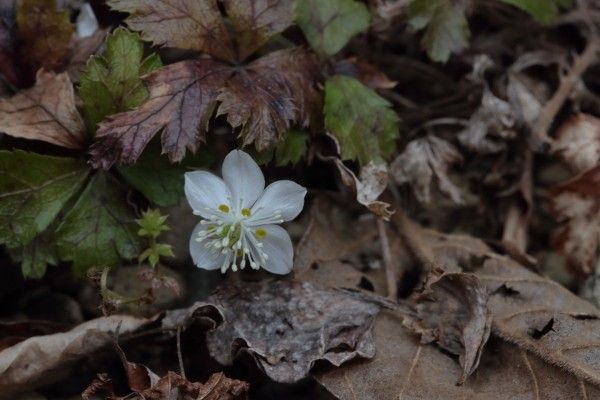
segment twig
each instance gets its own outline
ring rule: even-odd
[[[181,333],[182,329],[180,325],[177,329],[176,339],[177,345],[177,352],[179,365],[180,373],[183,379],[185,380],[186,378],[185,370],[184,366],[182,353],[181,346]]]
[[[392,259],[386,224],[382,218],[376,218],[376,222],[381,246],[387,283],[387,297],[392,300],[397,298],[398,292],[397,277],[396,277],[394,265]]]
[[[421,228],[417,225],[402,211],[400,207],[395,207],[396,213],[392,216],[392,220],[396,226],[402,239],[407,247],[414,257],[421,265],[426,272],[432,271],[434,264],[434,257],[431,248],[424,243],[420,232]]]
[[[575,58],[571,68],[565,76],[561,78],[559,86],[556,91],[540,112],[533,130],[533,137],[535,144],[539,146],[551,143],[551,139],[547,134],[557,114],[571,93],[575,85],[586,70],[596,59],[598,50],[600,49],[600,38],[596,35],[592,35],[583,52]]]

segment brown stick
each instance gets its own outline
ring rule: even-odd
[[[396,270],[392,260],[391,251],[387,231],[387,227],[385,222],[382,218],[377,218],[376,221],[382,252],[386,276],[387,288],[387,296],[389,299],[396,300],[398,293]]]
[[[533,130],[533,138],[537,145],[541,145],[545,143],[551,143],[552,141],[548,133],[555,118],[581,76],[587,69],[597,58],[597,53],[600,48],[600,38],[594,34],[588,42],[583,52],[575,58],[571,68],[565,76],[561,78],[559,86],[556,91],[540,112]]]
[[[404,243],[415,258],[421,265],[426,273],[433,269],[434,261],[434,257],[431,248],[424,243],[421,234],[421,227],[414,222],[402,211],[400,207],[395,207],[395,214],[393,214],[392,219],[393,223],[395,224]]]

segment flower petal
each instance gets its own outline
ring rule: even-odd
[[[242,208],[250,208],[261,194],[264,190],[265,182],[264,177],[259,167],[250,155],[240,150],[233,150],[225,157],[222,168],[222,172],[223,178],[232,194],[232,201],[235,210],[239,213]]]
[[[191,207],[196,213],[204,218],[208,218],[212,214],[217,211],[220,204],[224,204],[230,207],[230,202],[231,194],[224,181],[215,175],[205,171],[194,171],[185,173],[185,181],[184,188],[187,200]],[[207,212],[207,208],[214,212]]]
[[[303,187],[292,181],[286,180],[280,180],[272,183],[266,188],[261,196],[252,208],[251,216],[248,221],[248,225],[253,226],[268,223],[275,223],[274,216],[278,211],[281,215],[280,219],[284,221],[289,221],[293,219],[302,211],[304,204],[304,200],[307,190]]]
[[[200,242],[196,241],[199,232],[206,227],[200,223],[196,225],[190,238],[189,246],[190,254],[195,265],[200,268],[208,270],[212,270],[219,269],[222,265],[225,259],[225,255],[221,254],[219,250],[212,248],[206,248],[206,239]]]
[[[266,231],[266,236],[261,241],[263,246],[261,249],[268,257],[266,263],[263,267],[268,271],[275,274],[286,274],[292,271],[293,265],[293,246],[289,235],[285,229],[277,225],[265,225],[260,227]]]

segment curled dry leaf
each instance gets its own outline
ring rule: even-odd
[[[71,366],[78,360],[93,353],[112,342],[114,332],[118,329],[121,334],[129,333],[137,330],[150,322],[150,320],[121,315],[103,317],[88,321],[66,332],[31,337],[19,343],[0,352],[0,391],[4,394],[25,390],[31,390],[45,384],[53,382],[68,374]]]
[[[86,133],[83,121],[75,105],[75,97],[72,82],[66,73],[56,74],[40,71],[37,76],[37,82],[32,88],[24,90],[7,99],[0,99],[0,131],[14,137],[35,140],[40,140],[68,148],[77,149],[83,148],[86,140]]]
[[[491,329],[491,314],[487,306],[488,294],[485,287],[475,275],[462,273],[446,273],[427,285],[429,287],[414,300],[415,316],[406,316],[404,323],[408,328],[421,335],[421,343],[435,342],[446,351],[459,356],[459,361],[463,369],[458,379],[458,384],[463,384],[468,376],[472,374],[478,366],[484,346],[489,337]]]
[[[558,220],[564,224],[558,230],[554,239],[554,244],[565,254],[570,265],[577,273],[586,275],[590,274],[594,269],[600,247],[600,165],[589,170],[556,187],[551,194],[551,200]]]
[[[325,360],[336,366],[356,357],[372,358],[375,354],[370,331],[373,320],[378,311],[378,307],[358,300],[341,291],[320,288],[309,283],[290,281],[278,281],[253,284],[245,283],[243,287],[224,286],[208,299],[224,312],[225,323],[207,336],[209,353],[222,364],[231,364],[240,353],[250,354],[270,378],[278,382],[295,382],[307,376],[311,367],[317,360]]]
[[[432,180],[435,176],[440,190],[458,204],[463,202],[460,190],[448,177],[448,170],[452,164],[462,162],[462,156],[452,144],[435,136],[430,135],[425,137],[413,140],[407,146],[403,153],[398,156],[390,165],[391,173],[397,184],[410,183],[418,199],[426,203],[431,201],[431,188]]]
[[[594,167],[600,163],[600,119],[588,114],[580,113],[574,115],[565,121],[558,129],[556,135],[556,140],[554,143],[554,152],[558,153],[572,169],[579,172],[587,170]]]
[[[393,212],[390,208],[390,204],[376,199],[384,192],[387,187],[388,179],[388,172],[386,164],[378,164],[371,161],[361,169],[359,178],[347,167],[343,163],[337,156],[334,161],[345,185],[355,188],[357,201],[361,204],[365,206],[378,217],[388,221]]]
[[[372,89],[391,89],[395,87],[397,82],[390,80],[388,76],[374,64],[372,64],[361,58],[351,57],[350,58],[339,61],[334,66],[336,74],[349,75],[359,80],[368,87]]]

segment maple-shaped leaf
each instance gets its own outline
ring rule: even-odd
[[[354,0],[297,0],[296,7],[297,21],[312,48],[320,54],[331,56],[340,51],[353,36],[367,29],[370,21],[370,14],[364,3]]]
[[[75,149],[83,148],[86,140],[86,130],[82,119],[75,105],[75,97],[73,87],[69,77],[66,73],[56,74],[39,71],[35,87],[18,92],[15,96],[5,99],[0,99],[0,131],[14,137],[35,140],[39,140],[65,147]]]
[[[555,245],[565,254],[570,265],[576,272],[586,275],[592,272],[597,261],[600,248],[600,165],[589,170],[556,187],[551,194],[552,204],[558,220],[564,223],[559,230],[554,240]]]
[[[247,66],[244,70],[238,71],[229,79],[216,98],[221,102],[216,115],[226,114],[228,122],[235,128],[239,128],[245,144],[254,143],[259,151],[265,149],[279,140],[293,124],[307,126],[320,100],[314,83],[318,78],[318,65],[315,59],[305,51],[300,49],[286,49],[270,53]]]
[[[433,61],[446,62],[452,53],[457,53],[463,50],[467,46],[470,33],[467,20],[465,16],[465,1],[439,0],[412,0],[409,6],[409,24],[413,29],[418,30],[425,29],[425,33],[422,39],[422,45],[426,49],[429,56]]]
[[[386,100],[354,78],[338,75],[327,80],[325,86],[325,102],[324,106],[325,120],[325,126],[336,138],[339,142],[342,160],[358,160],[362,165],[366,165],[369,161],[379,161],[389,158],[394,151],[399,128],[399,119],[397,115],[391,108],[391,104]]]
[[[116,161],[131,163],[135,161],[152,138],[162,129],[162,148],[172,162],[182,161],[187,149],[194,153],[205,137],[209,122],[219,101],[218,115],[226,114],[228,122],[234,127],[239,127],[245,144],[255,142],[258,149],[263,149],[279,140],[292,125],[307,125],[311,116],[318,110],[319,96],[315,85],[319,75],[318,63],[306,50],[292,48],[271,53],[242,68],[238,68],[208,59],[184,61],[169,65],[148,75],[144,79],[149,91],[148,100],[139,108],[112,116],[100,124],[95,138],[100,139],[91,147],[92,165],[96,167],[108,168]]]
[[[106,49],[103,55],[91,57],[80,79],[79,93],[83,103],[83,109],[88,125],[92,130],[108,115],[128,110],[141,105],[146,99],[149,93],[139,77],[161,67],[162,63],[156,53],[144,58],[144,47],[139,35],[119,27],[106,39]]]
[[[600,119],[591,115],[581,113],[574,115],[565,121],[559,128],[556,134],[556,140],[553,145],[553,150],[561,155],[567,164],[574,170],[580,172],[594,167],[600,163]]]
[[[0,244],[5,244],[8,248],[28,245],[39,233],[44,231],[55,219],[67,202],[82,186],[87,176],[89,170],[83,162],[76,159],[46,156],[17,150],[13,152],[7,151],[0,151]]]
[[[68,55],[71,38],[74,32],[74,27],[70,20],[70,14],[68,10],[58,10],[56,0],[19,0],[16,13],[17,36],[21,58],[26,64],[31,74],[35,73],[38,69],[55,70],[62,66]]]
[[[136,258],[142,248],[137,232],[134,216],[126,204],[124,196],[114,178],[100,171],[90,181],[79,198],[68,213],[63,218],[55,233],[60,259],[73,261],[75,272],[82,276],[91,266],[115,266],[119,265],[121,258],[130,259]]]

